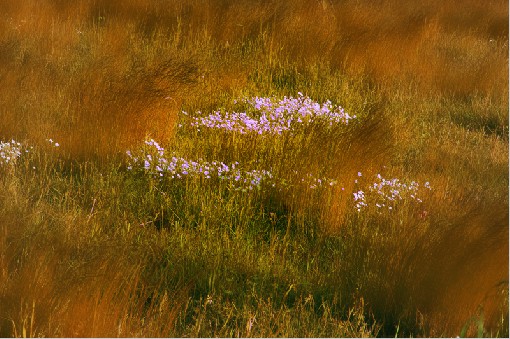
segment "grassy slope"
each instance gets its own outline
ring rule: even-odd
[[[265,2],[215,0],[207,2],[95,1],[70,2],[25,0],[0,3],[0,141],[14,138],[36,147],[13,168],[0,167],[0,333],[4,336],[290,336],[459,335],[464,324],[475,335],[482,309],[486,334],[508,336],[508,301],[508,3],[498,0],[480,6],[478,1],[448,2],[432,0],[413,5],[397,0],[379,4],[373,1]],[[348,183],[362,170],[364,177],[383,171],[387,175],[430,182],[434,189],[419,208],[408,201],[390,215],[369,210],[359,215],[340,192],[299,190],[284,195],[274,191],[232,192],[214,182],[195,180],[163,183],[126,171],[125,149],[135,149],[148,134],[179,154],[210,159],[229,159],[273,169],[281,177],[298,167]],[[180,110],[208,112],[221,107],[229,109],[238,96],[297,95],[298,90],[321,102],[329,99],[362,118],[347,134],[300,133],[296,139],[244,138],[177,128]],[[51,148],[45,140],[50,137],[62,143],[60,149]]]

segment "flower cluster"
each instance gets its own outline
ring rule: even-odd
[[[52,139],[50,138],[45,140],[47,141],[54,147],[60,147],[60,144]]]
[[[362,208],[368,206],[365,199],[366,199],[364,191],[360,190],[358,191],[353,193],[354,198],[355,206],[359,213],[359,210],[360,212]]]
[[[244,112],[223,112],[220,110],[214,112],[206,116],[192,118],[191,126],[198,128],[203,127],[215,129],[222,129],[243,134],[251,133],[264,134],[281,134],[285,131],[292,130],[296,125],[303,124],[309,124],[315,122],[323,122],[328,123],[330,127],[335,124],[348,124],[349,121],[357,117],[349,115],[342,107],[333,105],[329,100],[322,104],[322,105],[305,96],[301,93],[298,93],[298,97],[285,97],[280,100],[275,97],[255,97],[248,99],[241,99],[237,101],[249,105],[251,114]],[[183,111],[182,114],[189,115]],[[196,112],[200,115],[202,112]]]
[[[323,177],[318,178],[308,173],[299,180],[299,174],[295,169],[293,172],[296,179],[289,182],[284,179],[276,178],[269,170],[243,170],[237,161],[228,165],[220,161],[209,162],[200,160],[196,161],[186,159],[175,155],[167,156],[164,149],[154,139],[149,139],[144,142],[144,147],[134,154],[130,151],[126,152],[129,158],[128,170],[140,170],[155,177],[176,179],[191,178],[199,178],[208,179],[215,178],[229,182],[234,190],[248,190],[259,189],[263,186],[287,190],[299,185],[313,189],[321,187],[333,187],[340,183],[336,180]],[[358,212],[372,204],[379,209],[385,208],[391,211],[396,203],[402,200],[423,202],[418,196],[420,183],[413,181],[406,183],[397,178],[387,179],[378,174],[375,182],[364,188],[357,182],[363,175],[359,171],[354,182],[357,188],[352,194],[355,208]],[[430,185],[427,181],[423,186],[431,190]]]
[[[181,179],[187,177],[197,177],[206,179],[217,178],[221,180],[227,180],[232,182],[237,190],[252,190],[255,188],[260,188],[264,181],[271,185],[272,173],[266,170],[258,170],[244,171],[239,168],[239,163],[235,162],[228,165],[219,161],[215,161],[209,162],[200,160],[196,161],[189,160],[174,155],[167,157],[165,153],[165,149],[158,144],[154,139],[145,140],[145,146],[143,150],[135,155],[130,151],[126,152],[129,158],[128,170],[142,169],[146,172],[160,178],[167,177],[174,179]],[[276,184],[272,183],[273,187]]]
[[[0,165],[14,164],[19,157],[24,153],[29,153],[33,148],[32,146],[28,146],[16,141],[13,139],[10,141],[4,142],[0,140]],[[51,139],[46,139],[54,148],[58,148],[60,145],[59,143],[50,138]]]
[[[196,161],[186,159],[175,155],[167,156],[164,149],[160,144],[151,138],[145,141],[142,149],[136,152],[128,151],[126,153],[129,159],[128,170],[141,170],[150,175],[161,178],[165,177],[173,179],[182,179],[186,177],[200,177],[206,179],[217,178],[221,180],[227,180],[233,183],[236,189],[244,189],[251,190],[254,188],[260,188],[262,184],[280,189],[288,189],[293,185],[288,182],[280,179],[273,176],[272,172],[264,169],[260,170],[241,170],[239,162],[235,162],[228,165],[220,161],[215,161],[209,162],[200,160]],[[308,173],[307,175],[297,180],[298,184],[313,189],[321,187],[333,186],[337,184],[337,180],[326,178],[318,178]],[[298,176],[298,172],[294,170],[294,175]]]
[[[399,178],[385,179],[379,174],[377,174],[377,181],[368,186],[368,198],[363,190],[359,190],[353,194],[356,208],[359,212],[363,208],[368,206],[368,201],[373,202],[373,205],[379,209],[386,208],[391,211],[395,203],[402,200],[413,200],[420,203],[422,202],[418,195],[420,187],[419,183],[415,181],[412,181],[408,183],[402,182]],[[427,182],[422,186],[430,190],[431,190],[430,182]],[[357,175],[361,176],[361,172]]]
[[[333,105],[329,100],[321,105],[298,91],[298,97],[284,97],[281,101],[274,97],[270,98],[266,97],[254,97],[250,99],[243,99],[242,101],[252,106],[255,110],[277,118],[281,117],[286,118],[287,124],[290,120],[291,124],[295,122],[299,123],[310,122],[321,120],[329,122],[330,125],[337,124],[348,124],[349,121],[357,116],[350,116],[342,107]]]
[[[20,157],[23,152],[28,152],[28,149],[23,150],[23,147],[21,143],[13,140],[5,142],[0,141],[0,165],[6,165],[10,164],[15,163],[16,159]]]

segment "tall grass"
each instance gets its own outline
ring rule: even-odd
[[[247,336],[477,336],[508,336],[508,2],[448,1],[292,1],[91,1],[24,0],[0,2],[0,142],[17,141],[32,147],[8,163],[0,157],[0,334],[4,336]],[[216,111],[229,112],[250,109],[238,99],[256,97],[298,97],[298,91],[321,104],[329,100],[357,117],[347,125],[305,124],[282,134],[245,134],[191,126],[190,121]],[[126,151],[145,152],[144,139],[155,138],[165,149],[166,154],[203,162],[238,162],[241,171],[268,170],[279,184],[274,187],[263,182],[254,189],[238,189],[235,179],[223,180],[200,175],[177,178],[153,176],[142,168],[131,168]],[[421,204],[408,196],[385,211],[371,203],[358,211],[353,194],[373,183],[377,174],[407,182],[430,183],[432,190],[420,191]],[[337,184],[311,187],[302,178],[327,178]]]

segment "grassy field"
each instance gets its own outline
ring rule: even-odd
[[[508,1],[300,0],[291,1],[205,0],[82,0],[7,0],[0,3],[0,336],[101,337],[269,337],[508,336],[509,226],[509,154]]]

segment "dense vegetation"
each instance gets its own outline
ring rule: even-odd
[[[146,0],[7,0],[0,3],[0,336],[222,336],[265,337],[458,336],[508,336],[508,131],[508,1],[320,0],[316,1]]]

